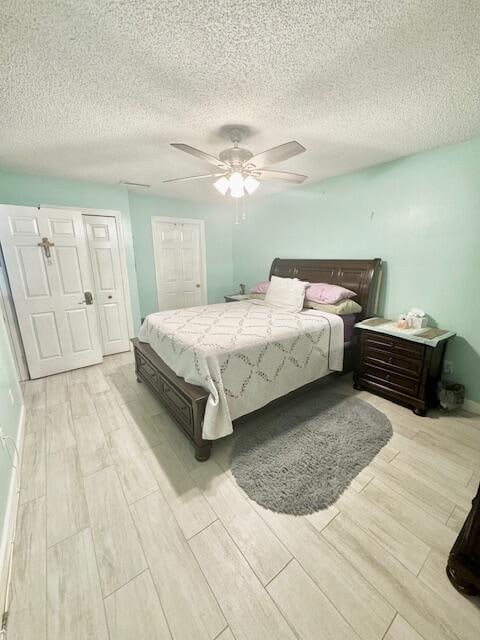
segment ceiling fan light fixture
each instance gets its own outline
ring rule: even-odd
[[[244,196],[244,181],[243,177],[241,173],[236,171],[231,174],[229,179],[230,193],[232,197],[236,198],[240,198]]]
[[[214,186],[222,195],[226,194],[230,186],[229,180],[224,176],[223,176],[214,182]]]
[[[248,175],[244,180],[244,186],[246,190],[249,195],[253,194],[259,186],[260,182],[250,175]]]

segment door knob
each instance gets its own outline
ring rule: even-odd
[[[196,286],[196,288],[200,288],[201,286],[201,285],[197,283]]]
[[[85,299],[78,303],[79,304],[93,305],[93,296],[92,292],[88,291],[84,292]]]

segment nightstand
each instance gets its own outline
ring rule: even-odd
[[[241,301],[250,299],[250,295],[246,294],[231,294],[229,295],[225,295],[224,298],[225,302],[230,302]]]
[[[447,342],[455,333],[437,328],[425,327],[421,329],[398,329],[395,322],[382,318],[370,318],[355,325],[356,330],[360,333],[359,352],[354,373],[354,388],[367,390],[409,407],[418,415],[425,416],[428,408],[437,405],[436,394],[437,384],[441,375],[443,358]]]

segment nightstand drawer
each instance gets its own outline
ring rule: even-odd
[[[394,350],[390,351],[382,350],[369,345],[365,350],[364,359],[367,364],[382,368],[384,367],[392,371],[397,371],[402,374],[419,379],[423,369],[423,360],[413,357],[402,355],[397,355]]]
[[[393,350],[394,338],[386,335],[375,333],[366,332],[362,332],[362,342],[365,347],[372,347],[383,350],[389,351]]]
[[[361,371],[361,378],[386,387],[387,388],[394,389],[412,396],[417,396],[420,384],[419,381],[414,379],[367,364],[363,364]]]
[[[371,348],[379,350],[389,354],[395,353],[401,356],[413,358],[419,360],[423,359],[425,351],[425,345],[413,342],[412,342],[399,338],[378,334],[364,334],[363,344],[366,352]]]
[[[408,342],[404,340],[400,339],[396,339],[394,346],[394,352],[400,355],[418,359],[423,359],[425,351],[425,345],[413,342]]]

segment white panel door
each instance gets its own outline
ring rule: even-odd
[[[84,215],[96,294],[96,301],[99,318],[103,349],[103,356],[126,351],[130,348],[127,319],[116,221],[114,217]]]
[[[85,232],[81,213],[70,210],[6,206],[0,205],[0,238],[31,378],[36,378],[102,362],[102,357],[94,304],[88,304],[88,293],[93,291]]]
[[[153,222],[153,237],[159,310],[165,310],[200,305],[206,302],[206,293],[203,280],[203,257],[202,236],[200,224],[193,222],[171,222],[154,217]]]

